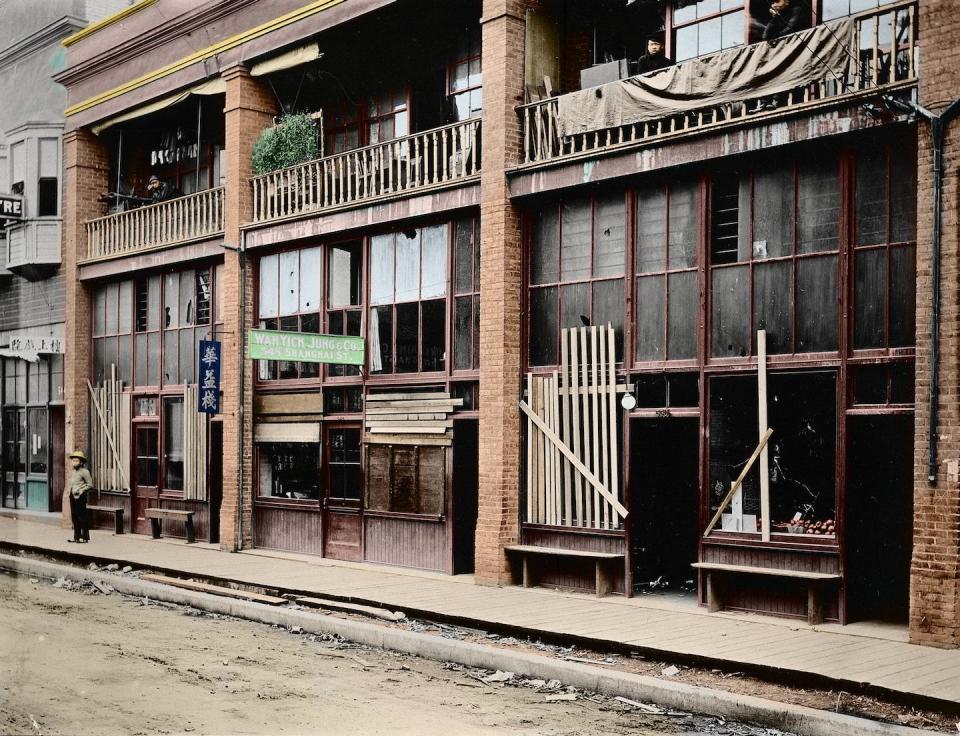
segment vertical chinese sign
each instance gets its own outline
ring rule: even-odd
[[[220,413],[221,346],[221,342],[201,340],[198,345],[199,363],[197,375],[199,386],[199,397],[197,405],[198,412],[214,415]]]

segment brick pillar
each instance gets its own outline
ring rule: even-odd
[[[484,86],[481,192],[481,279],[480,356],[479,498],[476,537],[475,574],[477,582],[484,584],[509,583],[504,545],[517,542],[519,535],[520,453],[521,441],[518,402],[520,395],[520,361],[521,231],[519,214],[509,200],[504,170],[519,161],[521,146],[519,118],[514,108],[523,101],[525,8],[524,0],[483,0],[482,43]]]
[[[960,119],[952,124],[945,139],[943,183],[939,381],[938,478],[935,486],[928,483],[928,449],[932,307],[933,163],[932,137],[929,123],[920,121],[918,133],[917,350],[916,380],[914,531],[910,604],[910,638],[913,643],[953,648],[960,646],[960,402],[960,330],[960,241],[958,237],[958,163],[960,159]],[[960,73],[953,54],[960,21],[950,3],[919,3],[921,37],[920,103],[937,114],[953,101],[960,89]]]
[[[64,366],[65,448],[68,453],[76,449],[85,451],[89,458],[89,394],[87,383],[90,378],[91,324],[90,318],[91,302],[88,290],[77,278],[77,262],[85,257],[87,245],[85,222],[103,215],[103,207],[97,198],[108,190],[109,166],[107,152],[94,135],[87,130],[73,130],[63,136],[64,183],[63,190],[62,263],[65,285],[65,347]],[[70,518],[68,493],[63,493],[63,525],[69,526]],[[70,464],[65,462],[67,477],[71,469]]]
[[[223,395],[223,498],[220,517],[220,544],[222,549],[234,551],[251,545],[253,482],[252,408],[253,378],[252,361],[243,360],[244,381],[243,396],[240,395],[240,371],[241,339],[251,325],[254,297],[254,277],[249,259],[244,270],[237,248],[241,241],[240,225],[251,221],[253,204],[251,184],[253,145],[261,131],[272,124],[277,107],[269,88],[259,80],[252,78],[245,66],[235,65],[222,72],[226,82],[224,167],[226,173],[225,184],[224,241],[226,245],[223,281],[220,292],[224,310],[223,362],[221,380]],[[242,498],[242,539],[238,539],[238,509]],[[242,281],[245,281],[245,309],[242,305]],[[242,432],[240,425],[241,404],[244,414]],[[242,462],[237,458],[242,444]],[[240,468],[244,475],[240,488]]]

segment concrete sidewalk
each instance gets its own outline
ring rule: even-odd
[[[4,515],[0,517],[0,543],[56,554],[124,563],[179,574],[217,579],[378,605],[419,616],[486,628],[505,629],[554,638],[573,638],[599,648],[614,646],[669,658],[679,656],[729,668],[813,678],[823,685],[839,688],[862,686],[897,695],[960,703],[960,651],[921,647],[853,627],[811,627],[796,621],[732,614],[709,614],[698,608],[684,608],[655,598],[596,597],[538,589],[481,587],[473,585],[470,576],[454,577],[258,551],[235,554],[222,552],[210,545],[187,545],[179,540],[156,540],[140,535],[117,535],[94,530],[91,545],[68,544],[69,531],[42,521]]]

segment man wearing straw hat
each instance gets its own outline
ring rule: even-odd
[[[71,460],[73,469],[71,473],[68,490],[69,494],[71,513],[74,530],[73,539],[66,541],[76,543],[89,543],[89,513],[87,509],[87,494],[93,487],[91,474],[85,466],[87,460],[85,455],[82,451],[76,450],[68,456]]]

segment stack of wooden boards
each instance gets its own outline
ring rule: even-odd
[[[123,381],[118,379],[116,365],[111,365],[110,376],[95,388],[87,381],[91,399],[90,416],[90,447],[91,453],[89,467],[95,485],[99,490],[120,491],[129,491],[128,470],[130,466],[131,448],[131,395],[124,391]]]
[[[365,395],[365,432],[364,441],[369,444],[451,445],[453,421],[450,415],[464,403],[461,398],[452,398],[448,392],[417,392],[370,394]]]

